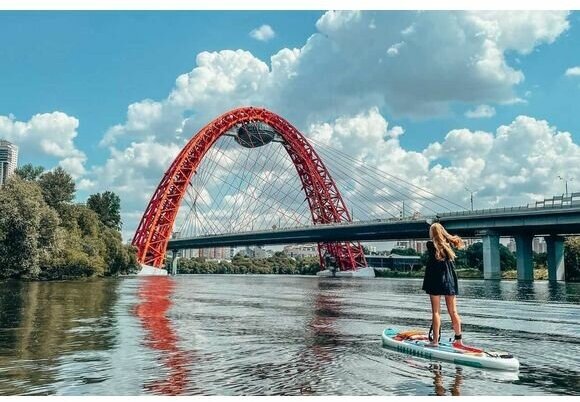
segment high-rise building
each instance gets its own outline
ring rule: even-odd
[[[427,241],[415,241],[415,250],[420,254],[422,254],[427,251],[427,247],[426,246]]]
[[[180,256],[183,258],[205,258],[209,260],[230,260],[232,257],[232,249],[229,247],[211,247],[213,248],[195,249],[186,249],[180,250]]]
[[[428,242],[424,240],[408,239],[410,240],[406,240],[398,241],[396,242],[394,247],[392,248],[399,249],[403,249],[410,248],[415,250],[419,253],[421,254],[425,252],[426,250],[426,242]]]
[[[185,249],[179,250],[179,256],[182,258],[205,258],[209,260],[230,260],[233,258],[235,250],[233,247],[210,247],[212,248],[196,249]],[[178,239],[182,237],[180,232],[172,232],[172,239]],[[168,255],[170,255],[170,251],[168,249]]]
[[[532,241],[532,251],[536,253],[545,253],[547,250],[547,246],[544,238],[542,237],[534,237]],[[512,252],[516,252],[517,250],[517,244],[514,238],[510,238],[509,243],[508,241],[507,248]]]
[[[311,257],[318,256],[318,248],[316,244],[305,244],[301,245],[289,245],[284,247],[284,251],[289,257],[300,258]]]
[[[394,248],[400,249],[404,249],[412,247],[411,246],[411,241],[409,240],[401,240],[396,242]]]
[[[464,242],[464,245],[466,248],[471,246],[477,243],[482,242],[482,239],[480,238],[463,238]]]
[[[420,254],[422,254],[427,251],[427,240],[408,239],[410,240],[400,240],[395,242],[393,249],[404,249],[409,248],[413,249]],[[483,241],[478,238],[463,238],[464,244],[466,248],[474,244]]]
[[[15,145],[5,140],[0,140],[0,185],[5,184],[8,179],[14,172],[17,166],[18,152],[18,147]]]
[[[546,253],[547,251],[547,246],[544,238],[542,237],[534,237],[532,244],[532,246],[533,252],[538,253]]]
[[[182,258],[198,258],[199,256],[199,249],[184,249],[179,251],[181,259]]]

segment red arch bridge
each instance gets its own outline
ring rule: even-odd
[[[331,260],[340,271],[358,271],[368,266],[359,240],[419,239],[428,237],[429,220],[439,219],[451,230],[463,236],[484,238],[484,272],[487,279],[499,279],[499,236],[514,236],[518,244],[518,278],[526,280],[531,278],[531,238],[538,235],[548,236],[550,279],[563,280],[563,259],[562,236],[580,233],[580,194],[571,194],[552,202],[523,207],[468,212],[464,207],[388,172],[392,166],[371,167],[366,163],[335,147],[323,130],[308,139],[286,120],[274,113],[263,108],[243,107],[225,113],[208,124],[190,139],[164,174],[145,211],[133,239],[141,265],[162,267],[167,250],[191,249],[224,246],[302,243],[317,243],[321,267]]]

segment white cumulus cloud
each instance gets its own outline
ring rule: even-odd
[[[14,143],[19,146],[20,160],[25,156],[28,159],[40,156],[47,156],[52,158],[76,178],[85,174],[86,155],[75,146],[74,142],[79,124],[79,120],[62,112],[55,111],[51,113],[36,114],[27,121],[17,121],[14,115],[0,116],[0,137]]]
[[[563,186],[557,175],[580,177],[580,146],[573,141],[570,133],[559,130],[545,121],[521,115],[508,124],[499,126],[494,132],[474,131],[464,128],[449,131],[441,142],[434,142],[419,152],[402,147],[398,137],[388,136],[388,123],[374,107],[364,114],[341,117],[333,122],[316,125],[309,130],[309,135],[317,142],[332,146],[367,164],[462,205],[468,205],[469,201],[465,186],[477,190],[476,206],[482,208],[500,205],[513,206],[531,204],[546,197],[563,193]],[[354,177],[360,177],[365,173],[352,166],[348,174],[342,174],[337,180],[340,187],[346,188],[345,182]],[[351,194],[347,200],[349,205],[364,206],[369,190],[359,194]],[[392,179],[384,175],[383,183],[394,183]],[[370,210],[374,207],[366,200],[366,207]],[[326,160],[328,166],[333,166],[334,160]]]
[[[576,66],[574,67],[568,68],[565,73],[566,76],[580,76],[580,66]]]
[[[392,57],[393,57],[399,54],[399,50],[405,45],[405,42],[400,42],[393,45],[387,50],[387,54]]]
[[[475,109],[469,110],[465,113],[465,116],[469,118],[488,118],[493,117],[496,113],[495,108],[491,106],[487,105],[478,105]]]
[[[270,65],[244,50],[199,53],[193,70],[177,77],[174,88],[165,100],[146,99],[129,106],[126,121],[110,128],[102,141],[102,145],[109,145],[124,137],[129,140],[152,136],[161,141],[189,136],[217,115],[232,107],[249,104],[268,107],[282,114],[303,129],[312,123],[366,110],[374,106],[384,108],[395,116],[431,116],[447,111],[452,102],[463,102],[468,104],[513,103],[519,100],[514,88],[525,79],[523,73],[507,63],[504,53],[514,51],[524,54],[540,44],[553,42],[569,25],[566,12],[502,12],[498,13],[448,12],[336,12],[328,11],[315,24],[319,32],[312,35],[300,49],[282,49],[271,57]]]
[[[440,158],[446,158],[451,161],[451,166],[445,169],[461,171],[469,166],[473,169],[463,178],[472,187],[479,186],[480,208],[498,204],[509,205],[521,205],[543,197],[562,193],[561,184],[556,177],[565,173],[572,176],[580,175],[580,146],[573,141],[570,133],[558,130],[546,121],[527,116],[519,116],[509,124],[498,127],[495,133],[475,132],[466,129],[450,131],[443,142],[429,148],[436,150],[434,161]]]
[[[250,32],[249,35],[253,38],[260,41],[266,42],[270,40],[275,37],[275,32],[270,25],[265,24],[255,29]]]

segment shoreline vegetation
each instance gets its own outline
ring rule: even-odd
[[[316,275],[320,268],[318,257],[292,258],[281,252],[275,252],[272,257],[258,259],[236,255],[231,261],[225,260],[210,260],[202,257],[192,258],[179,258],[178,263],[178,274],[261,274]],[[456,252],[456,271],[459,279],[483,279],[483,256],[482,243],[480,242]],[[392,249],[391,253],[402,255],[411,255],[420,256],[421,265],[417,265],[401,270],[392,269],[382,270],[375,269],[376,277],[404,278],[423,277],[427,255],[418,253],[413,249]],[[565,263],[567,281],[580,281],[580,237],[568,238],[565,243],[566,253]],[[517,278],[516,261],[515,253],[511,252],[507,247],[500,245],[500,262],[502,279],[509,280]],[[534,280],[548,280],[548,275],[546,253],[534,253]],[[167,268],[170,270],[171,261],[169,259]]]
[[[274,274],[297,275],[316,275],[319,269],[318,259],[314,257],[294,260],[282,255],[261,259],[254,259],[236,256],[231,262],[206,260],[202,258],[179,259],[178,274],[259,274],[270,275]],[[375,269],[375,277],[392,278],[424,278],[425,267],[412,270]],[[475,268],[458,268],[456,271],[459,279],[483,279],[483,272]],[[547,280],[549,275],[546,266],[534,267],[534,280]],[[502,271],[502,280],[517,280],[517,269]],[[293,264],[288,261],[293,261]]]
[[[375,270],[376,277],[397,278],[423,278],[424,272],[424,268],[413,271],[408,271],[404,272],[396,271],[379,271]],[[455,270],[459,279],[484,279],[482,272],[474,268],[463,268]],[[534,268],[534,280],[548,280],[548,270],[544,267],[537,268]],[[502,271],[502,280],[517,280],[517,270]]]
[[[179,267],[178,274],[201,275],[222,275],[226,274],[245,275],[275,275],[279,274],[290,275],[310,275],[314,276],[319,269],[317,258],[311,257],[308,262],[301,262],[297,260],[298,264],[301,268],[294,270],[286,266],[278,271],[273,269],[271,273],[266,267],[268,262],[259,264],[265,268],[249,269],[244,269],[237,265],[225,261],[221,262],[213,261],[204,261],[203,258],[195,258],[187,259],[188,268]],[[385,269],[379,270],[375,268],[375,273],[376,277],[389,278],[417,278],[422,279],[426,268],[422,267],[411,271],[404,271]],[[459,279],[483,279],[483,273],[477,269],[473,268],[462,268],[456,270]],[[544,267],[534,268],[534,280],[548,280],[548,270]],[[517,280],[517,270],[502,271],[502,280]],[[246,265],[250,262],[246,260]]]
[[[120,200],[116,194],[109,192],[89,196],[86,204],[74,203],[76,188],[72,176],[59,166],[52,171],[45,172],[43,167],[28,164],[17,169],[15,174],[0,189],[0,279],[41,280],[55,280],[110,276],[136,271],[139,267],[133,247],[123,244],[121,235]]]
[[[41,280],[56,280],[114,276],[135,273],[140,269],[136,256],[136,249],[130,245],[123,244],[121,234],[120,199],[115,193],[109,192],[90,195],[85,203],[74,203],[76,188],[72,176],[60,167],[46,172],[43,167],[27,164],[17,169],[15,173],[0,190],[0,279]],[[226,260],[218,261],[201,258],[178,259],[178,273],[189,274],[260,274],[315,275],[320,269],[318,257],[292,258],[282,252],[275,252],[273,256],[266,258],[249,258],[238,254],[230,261]],[[478,242],[457,252],[456,267],[459,279],[483,279],[483,257],[482,243]],[[400,270],[375,270],[376,277],[423,277],[427,253],[419,254],[413,249],[392,249],[392,254],[420,256],[420,263]],[[580,281],[580,237],[569,237],[565,243],[566,280],[571,281]],[[506,247],[500,244],[500,262],[503,279],[516,279],[516,256]],[[547,279],[546,253],[534,254],[534,277],[539,280]],[[365,248],[365,254],[371,254]]]

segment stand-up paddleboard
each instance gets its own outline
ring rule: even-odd
[[[430,342],[426,333],[422,330],[400,331],[392,328],[388,328],[383,331],[382,338],[383,345],[390,347],[398,351],[433,360],[442,360],[464,365],[475,367],[511,371],[515,371],[519,370],[519,361],[511,354],[504,352],[496,352],[488,351],[470,346],[462,345],[455,345],[451,342],[440,341],[438,347],[426,347]]]

